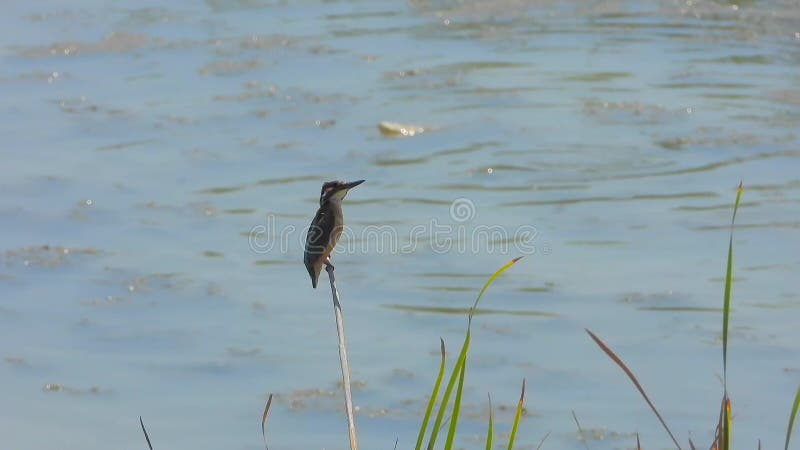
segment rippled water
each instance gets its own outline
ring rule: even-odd
[[[729,374],[738,446],[781,445],[791,398],[800,378],[798,335],[800,256],[800,5],[797,1],[573,2],[500,0],[447,2],[209,0],[177,3],[80,1],[5,2],[0,23],[1,168],[0,234],[0,430],[4,446],[17,449],[146,448],[136,418],[143,415],[156,448],[260,449],[259,422],[267,392],[278,393],[268,428],[274,449],[345,448],[334,329],[326,287],[313,291],[301,262],[303,229],[313,216],[322,180],[367,178],[345,201],[349,232],[334,259],[344,305],[363,448],[410,448],[437,365],[438,337],[456,349],[464,330],[463,312],[488,274],[515,255],[529,254],[493,285],[476,320],[460,433],[462,447],[480,447],[486,419],[486,392],[492,392],[500,432],[505,432],[522,378],[528,379],[527,415],[517,437],[521,448],[531,448],[550,430],[545,448],[580,448],[570,411],[602,441],[589,442],[592,449],[632,447],[638,430],[645,446],[669,446],[669,441],[623,374],[591,343],[581,328],[590,327],[621,353],[636,372],[683,443],[689,435],[701,447],[711,440],[721,388],[720,314],[730,207],[740,178],[746,185],[738,222]],[[411,125],[424,131],[412,137],[386,136],[377,128],[381,120]],[[478,229],[501,230],[472,247],[471,238]]]

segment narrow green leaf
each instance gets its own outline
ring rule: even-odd
[[[469,328],[468,328],[463,345],[444,392],[429,440],[426,448],[429,450],[433,450],[449,400],[449,398],[455,385],[456,380],[466,359],[466,355],[469,347],[471,337]]]
[[[466,361],[461,366],[461,367],[456,393],[454,400],[454,404],[451,416],[450,426],[448,432],[445,443],[444,450],[451,450],[453,443],[458,421],[465,375]]]
[[[729,321],[730,303],[732,280],[733,244],[733,237],[734,225],[743,189],[741,181],[737,190],[731,222],[725,281],[723,312],[723,328],[722,332],[723,350],[723,384],[726,388],[727,358],[727,346]]]
[[[798,409],[800,406],[800,386],[799,384],[797,393],[795,397],[792,409],[790,415],[787,430],[785,442],[785,450],[788,450],[791,437],[792,433],[793,426]]]
[[[491,450],[492,446],[493,434],[493,411],[490,394],[487,394],[489,403],[489,415],[487,435],[486,442],[486,450]]]
[[[725,282],[724,294],[723,315],[722,337],[723,353],[723,384],[726,385],[727,361],[727,345],[729,320],[731,283],[732,275],[732,235],[729,242],[729,244]]]
[[[731,410],[730,399],[725,394],[724,413],[724,421],[722,447],[721,445],[722,450],[730,450],[731,432]]]
[[[720,450],[723,446],[725,413],[725,409],[727,394],[724,394],[720,406],[718,421],[715,431],[715,435],[711,450]]]
[[[441,359],[439,371],[432,391],[428,402],[422,424],[419,432],[415,450],[421,450],[422,444],[432,410],[437,398],[439,389],[444,375],[446,354],[444,341],[440,337],[440,347]]]
[[[523,379],[521,393],[518,403],[509,438],[507,449],[512,450],[518,426],[520,420],[523,407],[525,392],[525,379]]]
[[[464,342],[455,365],[449,379],[442,398],[426,449],[433,450],[452,391],[466,361],[466,357],[469,347],[471,336],[471,323],[473,314],[476,309],[479,302],[485,292],[497,277],[523,257],[515,257],[491,275],[480,291],[470,310],[468,321],[467,329]],[[457,418],[451,418],[451,420],[457,420]]]
[[[455,365],[451,374],[442,399],[426,449],[433,450],[449,400],[452,390],[459,375],[462,367],[465,363],[471,337],[471,326],[472,316],[480,300],[484,293],[497,277],[519,260],[522,257],[517,257],[507,263],[491,275],[480,291],[470,310],[467,329],[464,342]]]
[[[499,269],[493,274],[489,278],[483,286],[480,291],[472,306],[470,314],[470,319],[484,293],[497,277],[523,257],[519,256],[511,260]]]

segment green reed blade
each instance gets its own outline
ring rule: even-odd
[[[724,424],[722,436],[722,443],[721,450],[730,450],[731,433],[731,409],[730,400],[725,393],[724,412]]]
[[[486,450],[491,450],[492,446],[493,434],[493,411],[490,394],[487,394],[489,403],[489,414],[488,427],[486,441]]]
[[[453,443],[458,421],[461,402],[464,380],[465,376],[466,360],[461,367],[456,393],[454,400],[454,404],[452,412],[450,425],[446,439],[444,450],[451,450]]]
[[[715,430],[714,440],[710,448],[712,450],[720,450],[722,447],[723,433],[725,414],[726,395],[724,395],[721,402],[718,420]]]
[[[455,385],[456,380],[466,359],[466,355],[469,347],[471,337],[469,328],[468,328],[463,345],[444,392],[428,443],[427,450],[433,450],[437,437],[442,425],[442,421],[444,418],[445,411],[449,401],[449,398]]]
[[[794,422],[798,409],[800,406],[800,384],[798,388],[790,415],[787,430],[785,442],[785,450],[788,450],[792,432]]]
[[[523,407],[524,400],[525,394],[525,379],[523,379],[520,398],[519,399],[512,426],[509,438],[507,449],[512,450],[518,426],[520,420]]]
[[[511,260],[499,269],[493,274],[489,278],[483,286],[480,291],[472,306],[470,314],[470,319],[484,293],[497,277],[513,265],[523,257],[519,256]]]
[[[426,449],[433,450],[451,394],[457,379],[465,363],[468,350],[471,338],[471,325],[473,314],[476,309],[479,302],[485,292],[498,276],[522,258],[523,257],[515,257],[491,275],[482,288],[472,306],[468,319],[468,324],[465,339],[455,365],[449,379],[442,398]],[[457,418],[451,418],[451,420],[457,420]]]
[[[433,407],[435,404],[439,389],[444,375],[446,355],[444,340],[440,338],[440,347],[441,359],[439,371],[432,391],[426,409],[422,424],[419,432],[415,449],[417,450],[421,450],[422,442],[424,437]]]
[[[725,281],[724,293],[723,316],[723,328],[722,332],[723,350],[723,384],[726,388],[727,358],[727,347],[729,322],[730,302],[732,279],[733,243],[733,237],[734,225],[743,189],[741,181],[738,187],[731,221],[729,243]]]

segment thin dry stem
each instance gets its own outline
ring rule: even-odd
[[[335,284],[334,269],[332,265],[327,265],[326,270],[328,272],[332,293],[332,297],[337,329],[338,339],[338,344],[345,400],[345,405],[350,446],[350,450],[358,450],[351,391],[350,374],[347,357],[343,319],[341,307],[339,299],[338,291]]]

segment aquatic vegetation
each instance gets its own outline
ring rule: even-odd
[[[434,448],[455,383],[458,379],[458,385],[451,412],[450,421],[444,448],[448,450],[452,448],[458,421],[463,387],[466,370],[466,361],[471,339],[471,328],[473,316],[481,299],[488,288],[501,274],[522,258],[518,256],[507,263],[490,276],[483,286],[469,311],[467,329],[461,349],[440,402],[438,411],[425,449],[431,450]],[[431,414],[437,399],[439,389],[444,371],[445,355],[445,348],[443,340],[441,346],[441,353],[442,357],[440,367],[419,433],[415,449],[420,450]],[[514,437],[521,414],[525,388],[523,380],[523,386],[509,441],[509,449],[513,448]]]
[[[731,402],[727,388],[727,355],[729,320],[733,277],[733,234],[735,222],[743,190],[742,184],[740,182],[735,199],[730,227],[730,233],[724,285],[722,316],[723,393],[720,409],[719,419],[716,428],[715,438],[710,447],[713,450],[726,450],[730,449],[732,423]],[[586,331],[594,341],[624,372],[633,383],[671,438],[677,449],[681,450],[681,447],[674,435],[636,377],[620,357],[615,354],[599,337],[587,329]],[[800,402],[800,387],[799,385],[790,414],[785,441],[785,450],[787,450],[790,442],[794,421]],[[695,449],[694,443],[689,438],[689,447]],[[639,438],[637,433],[637,448],[639,448]],[[761,447],[759,442],[757,447]]]
[[[443,449],[448,450],[453,448],[461,412],[462,396],[467,370],[467,362],[471,341],[471,327],[474,316],[480,313],[478,306],[485,292],[499,276],[522,258],[518,257],[511,260],[494,272],[483,285],[470,308],[442,312],[467,314],[467,325],[464,340],[443,390],[440,395],[446,368],[446,348],[444,340],[440,340],[440,363],[422,419],[414,450],[421,450],[425,441],[425,450],[433,450],[441,433],[447,424]],[[735,199],[730,226],[730,233],[724,282],[723,305],[721,309],[708,308],[709,312],[722,312],[722,348],[723,370],[722,378],[723,390],[718,420],[714,439],[710,446],[710,450],[729,450],[731,446],[732,426],[731,401],[727,388],[727,352],[733,277],[733,232],[743,190],[740,183]],[[597,346],[624,372],[648,405],[678,450],[682,450],[682,446],[634,373],[622,359],[603,340],[587,328],[587,333]],[[523,379],[519,398],[509,433],[507,449],[512,450],[520,423],[525,399],[526,383]],[[785,440],[784,450],[788,450],[797,413],[800,408],[800,387],[799,385],[790,411]],[[491,395],[488,395],[488,423],[485,441],[487,450],[493,449],[495,429],[494,416]],[[263,412],[261,422],[262,438],[267,449],[266,425],[273,398],[270,393]],[[343,356],[343,369],[346,404],[351,404],[349,392],[349,372],[345,376],[347,356]],[[351,448],[355,449],[355,428],[350,408],[348,425],[351,441]],[[332,274],[330,273],[334,304],[339,302]],[[149,448],[153,450],[149,438],[140,417],[140,423]],[[573,415],[579,434],[583,436],[583,431],[573,410]],[[636,433],[636,449],[641,449],[640,434]],[[687,446],[693,450],[697,447],[689,437]],[[538,450],[549,436],[549,431],[538,444]],[[762,448],[759,440],[758,449]]]

